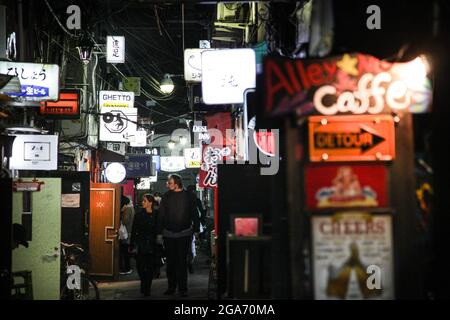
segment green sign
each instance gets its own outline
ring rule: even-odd
[[[141,86],[141,78],[139,77],[128,77],[124,79],[123,86],[123,90],[126,91],[130,91],[134,92],[135,96],[140,96]]]

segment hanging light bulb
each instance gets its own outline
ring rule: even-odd
[[[174,89],[174,84],[169,74],[165,74],[163,79],[161,80],[160,84],[160,88],[163,93],[168,94],[172,93]]]
[[[172,149],[175,147],[175,143],[171,138],[168,142],[168,146],[171,150]]]

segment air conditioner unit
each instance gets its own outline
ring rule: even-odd
[[[217,3],[217,21],[220,22],[245,23],[247,23],[249,20],[250,5],[247,3],[231,3]]]

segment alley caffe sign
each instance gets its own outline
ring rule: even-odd
[[[365,54],[355,53],[321,59],[306,60],[277,57],[267,57],[264,62],[264,104],[265,114],[270,117],[283,115],[295,112],[299,116],[306,116],[312,114],[332,115],[341,114],[371,114],[388,113],[398,110],[405,110],[415,113],[426,113],[431,103],[432,92],[425,62],[421,57],[406,63],[390,63]]]
[[[308,118],[309,138],[309,153],[310,161],[314,162],[323,161],[389,161],[395,159],[395,131],[393,117],[389,115],[363,115],[361,116],[312,116]]]

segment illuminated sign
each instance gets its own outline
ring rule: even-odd
[[[17,135],[13,143],[12,152],[12,156],[10,159],[10,169],[23,170],[57,170],[57,164],[58,136],[54,135]]]
[[[119,183],[123,181],[125,179],[126,175],[126,168],[120,163],[109,163],[105,170],[105,175],[108,181],[112,183]]]
[[[332,117],[320,116],[313,116],[309,117],[309,152],[310,160],[314,162],[321,161],[389,161],[395,159],[395,131],[393,118],[389,115],[367,115],[365,116],[336,116]]]
[[[40,103],[40,114],[50,119],[80,119],[79,96],[79,92],[75,90],[61,90],[59,96],[59,100],[55,102],[48,101]]]
[[[184,75],[185,81],[192,82],[202,82],[202,52],[205,52],[207,50],[215,50],[213,49],[185,49],[184,54]]]
[[[357,53],[321,59],[303,60],[278,57],[267,57],[264,61],[264,107],[266,115],[275,116],[294,112],[299,116],[314,114],[332,115],[339,114],[370,114],[389,113],[396,110],[406,110],[416,113],[428,112],[432,97],[431,82],[427,75],[426,61],[422,57],[406,63],[391,63],[377,59],[373,56]]]
[[[107,107],[126,108],[126,107],[130,108],[134,108],[134,92],[116,91],[99,91],[99,108]]]
[[[244,102],[244,91],[249,88],[255,88],[256,84],[256,61],[254,49],[227,49],[225,50],[218,50],[206,51],[202,53],[202,88],[203,100],[205,104],[235,104]]]
[[[169,156],[167,157],[160,157],[160,167],[161,171],[170,172],[177,172],[185,169],[185,158],[182,156]]]
[[[0,61],[0,74],[3,74],[11,76],[18,77],[21,85],[21,94],[16,92],[11,93],[5,92],[4,94],[14,97],[21,98],[28,101],[37,101],[58,100],[59,96],[59,66],[55,64],[46,64],[26,63],[18,62]]]
[[[100,127],[100,141],[118,141],[125,142],[129,140],[129,137],[135,135],[136,130],[137,114],[137,108],[101,108]]]
[[[107,63],[124,63],[125,61],[125,37],[121,36],[107,36]]]
[[[185,163],[186,168],[199,168],[201,165],[202,156],[201,149],[199,148],[186,148],[188,149],[184,149],[184,153]]]

